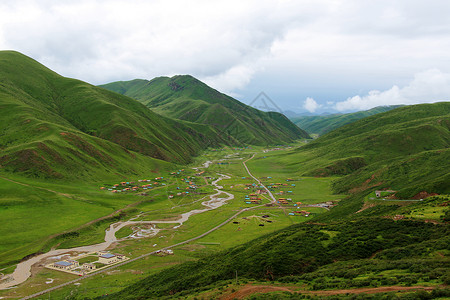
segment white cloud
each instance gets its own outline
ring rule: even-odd
[[[450,72],[450,19],[447,15],[450,8],[450,0],[425,1],[419,0],[381,0],[368,2],[357,0],[194,0],[190,1],[176,0],[90,0],[68,1],[44,0],[1,0],[0,5],[0,49],[14,49],[34,58],[62,75],[81,79],[96,84],[136,78],[150,78],[163,75],[190,74],[206,81],[221,91],[242,93],[249,101],[262,89],[290,107],[301,99],[311,96],[325,102],[336,98],[336,93],[342,98],[373,87],[384,90],[395,82],[405,85],[405,79],[422,70],[438,68],[443,72]]]
[[[309,97],[304,101],[303,108],[312,113],[314,113],[317,109],[321,107],[323,105],[318,104],[313,98]]]
[[[203,78],[199,78],[207,84],[214,87],[222,92],[233,96],[237,96],[233,91],[237,89],[242,89],[250,82],[252,77],[255,72],[257,67],[248,65],[239,65],[231,68],[220,74]]]
[[[190,74],[200,78],[206,78],[219,87],[229,91],[241,88],[249,83],[252,75],[259,67],[255,66],[255,62],[270,55],[270,49],[274,41],[284,34],[285,29],[298,19],[299,15],[288,9],[292,5],[292,1],[274,2],[269,0],[231,1],[213,1],[200,0],[189,2],[180,0],[168,1],[163,0],[149,1],[140,0],[122,1],[118,0],[42,1],[5,1],[0,4],[0,48],[15,49],[29,55],[65,76],[75,77],[95,83],[104,83],[108,81],[132,79],[137,77],[150,79],[155,76],[181,74]]]
[[[450,101],[450,73],[444,73],[437,69],[432,69],[416,74],[413,80],[407,85],[401,88],[396,85],[389,89],[384,91],[373,90],[364,96],[353,96],[344,101],[335,103],[335,109],[339,111],[360,110],[366,110],[377,106],[405,104],[431,103],[441,101]]]

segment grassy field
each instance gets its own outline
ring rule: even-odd
[[[209,199],[208,195],[216,193],[209,184],[221,174],[228,174],[231,179],[224,179],[218,183],[224,190],[233,194],[235,198],[220,208],[193,216],[179,228],[174,229],[177,224],[156,224],[157,228],[163,229],[156,235],[150,238],[125,240],[113,249],[130,257],[134,257],[196,236],[219,224],[241,209],[252,205],[245,204],[244,197],[251,192],[244,190],[245,185],[256,182],[245,171],[242,162],[263,149],[259,147],[253,149],[214,151],[208,151],[178,176],[171,176],[167,173],[156,174],[152,176],[164,176],[163,186],[147,191],[148,195],[144,197],[133,194],[113,194],[109,191],[102,191],[98,187],[113,185],[115,180],[102,181],[98,183],[65,186],[61,183],[52,185],[44,181],[27,182],[36,188],[21,186],[26,194],[30,189],[55,199],[42,207],[43,212],[48,211],[55,201],[79,222],[75,225],[58,227],[58,222],[64,223],[65,215],[48,223],[47,231],[30,231],[26,227],[20,240],[12,233],[9,238],[22,245],[29,237],[29,244],[35,243],[37,250],[42,249],[36,241],[38,236],[46,246],[57,243],[60,247],[70,247],[101,242],[104,236],[104,230],[113,222],[128,219],[139,214],[138,220],[151,220],[177,218],[181,213],[203,207],[201,202]],[[289,215],[293,207],[282,209],[270,207],[260,207],[240,215],[222,228],[199,240],[174,249],[175,255],[164,257],[152,257],[112,272],[108,275],[103,274],[82,282],[86,292],[81,294],[90,296],[117,291],[130,282],[141,278],[163,268],[238,245],[296,223],[307,221],[316,215],[325,212],[323,208],[310,207],[311,216],[307,217]],[[330,195],[330,178],[296,178],[295,187],[290,187],[296,200],[308,204],[340,199],[338,195]],[[264,168],[256,157],[248,162],[249,169],[257,176],[263,177],[272,176],[275,181],[286,180],[287,174],[281,170],[281,166]],[[78,230],[72,230],[91,220],[111,213],[127,206],[124,215],[97,222]],[[189,177],[190,181],[196,184],[198,194],[192,192],[177,197],[176,192],[185,191],[186,183],[181,179]],[[120,284],[99,289],[88,287],[96,285],[97,280],[102,281],[105,276]],[[194,176],[198,171],[191,169],[209,160],[214,161],[201,176]],[[48,235],[64,232],[77,232],[78,235],[55,239],[48,242]],[[16,294],[23,294],[35,289],[27,283],[14,290]],[[47,285],[44,281],[50,275],[38,275],[31,282]],[[132,232],[131,227],[125,227],[116,236],[120,238],[127,236]],[[4,257],[12,259],[20,256],[12,243],[10,254]],[[44,214],[35,214],[36,219],[30,219],[31,223],[43,222]],[[73,289],[71,286],[53,294],[61,295]],[[15,188],[15,183],[6,181],[8,189]],[[48,269],[37,273],[48,274]],[[265,199],[262,203],[270,203],[269,199]],[[39,188],[49,189],[56,192],[50,192]],[[176,195],[171,200],[167,195]],[[2,291],[0,295],[11,295]],[[92,209],[98,206],[104,210]],[[64,190],[68,195],[60,195]],[[217,164],[225,161],[229,164]],[[270,218],[261,218],[268,214]],[[16,227],[21,221],[15,221]]]
[[[32,180],[21,180],[30,186],[23,185],[0,178],[0,217],[2,221],[0,232],[2,239],[0,250],[0,259],[3,267],[29,254],[49,248],[62,240],[52,242],[51,237],[55,238],[59,233],[68,232],[98,218],[103,217],[138,200],[125,196],[113,197],[107,194],[96,192],[98,188],[91,185],[90,187],[94,192],[83,193],[84,186],[77,193],[73,193],[75,189],[68,185],[66,192],[52,192],[39,188],[39,183],[35,186]],[[64,191],[64,187],[59,185],[51,188]],[[92,237],[96,237],[95,233],[91,231]]]
[[[337,177],[302,177],[302,170],[294,168],[278,159],[296,150],[292,147],[262,152],[265,148],[255,147],[246,149],[234,150],[228,148],[221,151],[208,151],[178,175],[172,177],[166,173],[154,176],[165,176],[160,182],[166,184],[146,192],[150,195],[144,197],[131,194],[113,195],[110,191],[99,191],[99,186],[112,185],[114,181],[102,182],[85,194],[91,196],[89,205],[103,205],[112,211],[125,205],[133,204],[128,215],[122,217],[122,221],[138,215],[137,220],[177,219],[181,213],[202,207],[201,202],[209,199],[209,195],[216,193],[209,184],[221,174],[226,174],[232,178],[221,180],[218,184],[223,186],[223,190],[233,194],[235,198],[228,201],[226,205],[214,210],[191,216],[180,228],[175,224],[156,224],[156,227],[162,229],[157,235],[147,238],[125,240],[111,250],[133,257],[195,237],[221,223],[241,209],[254,206],[245,203],[244,197],[253,191],[244,189],[255,182],[247,173],[242,163],[255,155],[247,164],[253,175],[262,180],[264,184],[277,183],[288,184],[272,191],[275,193],[292,191],[286,196],[276,195],[276,197],[291,197],[293,203],[298,202],[308,205],[330,201],[337,203],[345,196],[332,194],[331,184]],[[200,239],[173,249],[174,255],[162,256],[152,256],[83,281],[79,286],[67,287],[51,293],[53,297],[63,297],[71,293],[77,295],[76,299],[99,296],[116,292],[128,285],[159,271],[184,262],[197,260],[212,254],[241,245],[259,237],[263,237],[292,225],[306,222],[326,212],[325,208],[313,207],[300,208],[312,212],[308,218],[300,215],[292,216],[288,214],[297,209],[289,204],[281,208],[260,206],[241,214],[216,231]],[[115,219],[92,225],[83,230],[79,230],[80,236],[61,241],[61,245],[77,245],[102,240],[105,229],[110,223],[121,219]],[[43,285],[50,286],[57,283],[46,284],[47,278],[55,278],[58,283],[73,277],[58,277],[59,272],[53,273],[48,270],[41,270],[25,284],[14,290],[14,295],[25,295]],[[403,211],[404,215],[421,213],[426,218],[441,218],[445,208],[441,205],[446,200],[430,201],[429,206]],[[404,207],[394,204],[401,201],[370,200],[370,195],[366,197],[366,203],[379,202],[393,215]],[[184,191],[187,184],[183,179],[196,184],[198,194],[191,192],[176,197],[177,192]],[[132,231],[130,227],[126,227],[118,232],[117,237],[127,237]],[[321,230],[332,239],[339,235],[339,230]],[[208,168],[196,170],[191,168],[200,165],[206,161],[212,161]],[[370,216],[377,204],[361,213]],[[59,197],[64,197],[52,192],[36,189],[40,192]],[[11,292],[0,291],[0,296],[12,296]],[[88,185],[77,187],[68,190],[74,192],[81,187],[87,189]],[[332,240],[323,240],[323,246],[328,246]],[[53,186],[42,183],[42,187],[49,189]],[[262,204],[269,203],[269,199],[263,197]],[[404,205],[414,205],[414,202],[406,201]],[[199,176],[194,175],[201,170],[205,172]],[[64,190],[64,185],[60,185],[58,190]],[[175,193],[174,199],[167,197]],[[365,278],[356,278],[355,282]],[[67,201],[74,199],[65,197]],[[433,217],[428,216],[432,211]],[[105,203],[106,199],[112,199]]]
[[[109,192],[99,190],[99,186],[113,184],[113,181],[99,184],[88,193],[97,195],[98,203],[104,203],[105,199],[111,198],[109,209],[134,203],[129,214],[123,217],[123,221],[139,214],[138,220],[177,219],[181,213],[202,207],[201,202],[209,199],[209,195],[215,193],[209,184],[222,173],[232,178],[223,180],[218,183],[223,189],[236,197],[220,208],[200,214],[194,215],[179,228],[174,228],[179,224],[156,224],[157,228],[163,229],[156,235],[148,238],[126,240],[115,246],[112,250],[133,257],[194,237],[219,224],[243,208],[254,206],[245,203],[244,199],[251,191],[245,190],[247,184],[256,183],[247,173],[242,163],[255,155],[247,164],[252,173],[266,184],[279,182],[289,184],[273,191],[275,193],[293,191],[288,195],[296,202],[302,202],[304,206],[329,201],[338,202],[346,195],[336,195],[332,193],[331,184],[337,177],[302,177],[303,168],[297,169],[279,159],[296,150],[292,146],[277,150],[267,151],[260,147],[234,150],[228,148],[221,151],[206,151],[204,156],[198,158],[192,165],[186,166],[181,175],[171,176],[165,173],[154,176],[164,176],[164,185],[149,191],[149,195],[145,197],[129,194],[113,195]],[[53,297],[62,297],[71,293],[76,295],[76,299],[99,296],[119,291],[124,287],[156,272],[184,262],[196,260],[243,244],[259,237],[263,237],[283,229],[293,224],[303,223],[326,212],[324,208],[314,207],[301,208],[312,212],[309,217],[288,215],[295,209],[291,204],[282,209],[274,207],[258,207],[240,215],[216,231],[198,240],[174,249],[174,255],[162,256],[152,256],[83,281],[79,286],[67,287],[51,293]],[[90,241],[91,235],[96,239],[102,239],[104,229],[115,219],[107,221],[100,226],[88,227],[86,232],[81,229],[79,237],[64,240],[65,245],[74,245]],[[25,295],[43,285],[50,286],[54,283],[46,285],[48,270],[42,270],[30,281],[14,290],[14,295]],[[192,192],[169,199],[168,195],[185,190],[186,183],[180,179],[189,177],[189,181],[196,183],[198,195]],[[131,233],[131,227],[126,227],[117,233],[117,237],[125,237]],[[391,209],[392,201],[372,200],[367,197],[366,202],[382,202],[384,207]],[[338,235],[339,231],[326,229],[322,231],[332,239]],[[430,211],[435,211],[439,203],[431,204],[429,209],[419,210],[425,215]],[[192,168],[200,165],[206,161],[212,162],[208,168],[196,170]],[[1,291],[0,296],[11,296],[11,292]],[[323,240],[323,245],[328,246],[332,240]],[[362,213],[370,214],[373,206]],[[269,199],[263,197],[263,203],[270,203]],[[201,170],[205,172],[199,176],[194,175]],[[395,210],[402,209],[402,206],[395,206]],[[72,193],[80,187],[72,187]],[[416,213],[415,209],[404,213]],[[60,195],[52,193],[55,197]]]

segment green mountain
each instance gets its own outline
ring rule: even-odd
[[[103,85],[101,87],[133,98],[141,102],[159,114],[173,118],[197,123],[211,125],[220,133],[221,137],[235,143],[237,142],[245,144],[262,145],[281,143],[287,143],[299,138],[309,138],[308,134],[296,126],[283,115],[275,112],[263,112],[242,103],[213,89],[190,75],[170,77],[158,77],[150,81],[138,79],[130,81],[115,82]]]
[[[406,106],[372,116],[341,127],[323,136],[281,159],[295,169],[302,170],[304,175],[319,176],[347,175],[335,181],[334,186],[335,192],[362,192],[377,189],[389,188],[399,192],[395,195],[400,198],[412,197],[421,192],[436,193],[450,193],[450,175],[448,171],[450,158],[450,101],[441,103]]]
[[[310,134],[317,134],[322,135],[333,130],[338,128],[342,126],[367,117],[373,115],[391,110],[400,107],[400,104],[395,106],[381,106],[373,108],[369,110],[352,113],[342,114],[323,115],[317,116],[304,116],[291,118],[291,121],[304,130]]]
[[[28,57],[14,51],[0,51],[0,129],[0,168],[5,171],[22,173],[29,176],[58,177],[84,177],[94,173],[111,174],[134,174],[167,165],[164,161],[184,163],[189,162],[191,157],[197,154],[207,146],[213,146],[223,142],[212,127],[184,121],[178,121],[158,115],[137,101],[78,80],[63,77]]]

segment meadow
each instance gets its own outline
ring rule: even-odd
[[[218,183],[224,190],[236,196],[218,209],[194,215],[179,228],[174,228],[178,224],[155,224],[162,230],[155,236],[139,239],[127,239],[114,246],[113,250],[131,257],[135,257],[161,247],[167,246],[197,236],[221,223],[243,208],[252,206],[244,202],[244,197],[251,192],[244,189],[246,185],[255,182],[247,173],[242,163],[256,153],[256,157],[246,163],[255,176],[263,177],[272,176],[274,181],[285,181],[287,176],[282,167],[269,164],[265,167],[258,158],[263,147],[236,151],[228,148],[222,151],[207,151],[192,164],[184,167],[185,171],[181,175],[171,176],[167,173],[153,174],[151,176],[164,176],[164,185],[147,191],[147,197],[129,193],[115,194],[98,188],[114,184],[114,180],[100,180],[96,183],[67,184],[60,182],[54,185],[44,181],[27,181],[30,186],[23,186],[23,192],[30,196],[30,189],[40,197],[46,198],[48,203],[41,206],[26,205],[27,210],[36,209],[36,213],[28,224],[42,222],[46,219],[46,231],[33,230],[28,227],[22,227],[23,235],[19,236],[20,240],[12,233],[9,238],[19,244],[27,242],[34,247],[35,251],[44,251],[51,246],[63,248],[102,242],[104,237],[104,230],[112,223],[138,216],[137,220],[158,220],[176,218],[182,213],[190,210],[202,208],[201,202],[208,199],[210,194],[216,193],[209,184],[220,174],[228,174],[231,178],[222,180]],[[174,249],[174,255],[163,257],[148,256],[139,263],[134,262],[110,272],[87,279],[81,283],[85,288],[83,293],[90,296],[114,292],[131,282],[164,268],[186,261],[195,260],[206,255],[229,248],[297,223],[305,222],[326,211],[322,208],[307,207],[312,214],[308,217],[288,215],[295,207],[282,209],[262,206],[243,213],[216,231],[198,240]],[[312,204],[325,201],[338,200],[341,196],[331,194],[329,178],[296,178],[295,187],[288,188],[294,193],[291,197],[306,204]],[[66,280],[53,270],[40,270],[28,281],[14,290],[14,295],[22,295],[38,289],[48,278],[55,278],[54,283],[44,285],[49,287]],[[9,252],[3,252],[4,257],[9,259],[9,266],[23,255],[13,243]],[[176,192],[185,191],[186,184],[180,179],[188,177],[197,185],[196,191],[176,197]],[[116,286],[94,288],[105,276],[112,282],[121,282]],[[116,236],[121,239],[127,237],[132,231],[130,227],[124,227]],[[191,169],[209,160],[214,161],[208,168],[196,170]],[[74,288],[70,287],[54,292],[55,295],[63,295]],[[57,211],[60,209],[67,214],[48,215],[48,210]],[[7,189],[12,190],[16,188],[17,183],[8,182]],[[65,220],[71,217],[79,223],[68,224]],[[10,292],[1,291],[0,295],[11,295]],[[200,176],[194,175],[201,170],[206,171]],[[109,215],[105,220],[91,221]],[[264,198],[263,203],[270,203],[269,198]],[[11,211],[10,216],[14,216],[18,211]],[[167,195],[175,195],[171,200]],[[15,227],[21,221],[15,221]],[[267,215],[271,217],[261,218]]]

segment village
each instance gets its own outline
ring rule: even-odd
[[[177,196],[187,195],[191,193],[198,193],[199,186],[195,183],[196,177],[201,176],[206,171],[197,172],[194,176],[186,175],[184,178],[185,172],[184,168],[167,174],[171,178],[157,177],[153,179],[141,179],[134,181],[125,181],[114,184],[108,187],[103,186],[99,189],[115,193],[134,193],[140,196],[147,196],[150,190],[161,187],[175,187],[176,191],[168,191],[167,197],[171,199]],[[210,179],[208,176],[206,179]]]
[[[287,214],[293,216],[298,216],[309,217],[312,213],[306,210],[300,210],[299,207],[321,207],[327,209],[333,207],[336,203],[332,201],[329,201],[312,205],[313,204],[303,204],[302,202],[293,200],[294,196],[294,192],[292,189],[296,187],[296,184],[289,182],[297,181],[291,178],[287,178],[285,181],[289,183],[268,183],[264,185],[277,196],[281,196],[286,195],[286,197],[281,197],[277,199],[276,203],[287,209],[291,208],[294,209]],[[244,190],[252,192],[244,196],[244,200],[245,204],[250,205],[258,205],[262,204],[263,197],[268,199],[265,195],[269,194],[263,185],[258,185],[255,183],[250,184],[245,184]],[[272,179],[272,177],[261,177],[260,180],[265,180]],[[272,203],[266,203],[265,206],[272,206]],[[242,179],[247,179],[247,177],[242,177]],[[287,188],[290,190],[282,190]]]
[[[114,253],[114,254],[107,251],[101,251],[97,252],[93,252],[84,254],[74,257],[70,257],[66,259],[58,261],[45,265],[46,268],[64,272],[76,275],[83,276],[90,273],[104,268],[109,267],[124,261],[128,260],[129,258],[121,254]]]
[[[135,195],[146,196],[152,190],[164,187],[165,188],[168,200],[189,195],[197,195],[201,194],[201,188],[209,184],[208,181],[215,178],[211,172],[210,165],[216,165],[216,168],[228,168],[233,164],[241,164],[235,160],[242,160],[241,153],[247,148],[235,148],[229,150],[236,151],[240,151],[225,155],[220,159],[214,159],[214,164],[212,161],[208,161],[202,165],[203,170],[196,168],[192,168],[193,170],[180,169],[170,172],[165,176],[160,176],[153,179],[140,179],[133,181],[125,181],[106,186],[100,187],[100,189],[113,193],[134,193]],[[328,209],[336,205],[336,202],[330,201],[319,203],[304,203],[296,199],[295,192],[297,186],[295,182],[301,179],[288,178],[278,181],[273,181],[272,176],[265,176],[260,178],[262,186],[256,183],[247,183],[235,184],[235,187],[242,186],[245,193],[243,201],[246,206],[264,205],[265,206],[274,206],[270,199],[267,196],[269,190],[278,197],[276,203],[283,208],[286,214],[290,216],[296,216],[309,217],[315,213],[303,208],[310,207],[317,207]],[[235,179],[245,182],[252,178],[243,176]],[[227,151],[225,148],[209,150],[214,153]],[[277,147],[264,152],[282,149]],[[233,188],[233,184],[229,187]]]
[[[156,257],[167,256],[163,261],[178,257],[178,250],[183,248],[168,249],[161,247],[184,238],[192,227],[200,234],[203,230],[196,226],[206,224],[209,215],[214,215],[231,225],[214,228],[215,232],[189,244],[185,249],[201,249],[205,253],[237,244],[251,237],[256,237],[295,223],[303,222],[337,204],[338,196],[323,196],[322,189],[311,192],[312,183],[317,184],[318,179],[301,177],[292,179],[281,173],[267,169],[257,159],[270,155],[241,148],[234,150],[230,149],[212,150],[197,161],[183,169],[169,170],[157,173],[157,177],[127,178],[117,182],[103,182],[100,186],[94,187],[98,192],[121,201],[135,203],[129,210],[131,214],[106,228],[99,228],[95,234],[107,236],[109,245],[99,250],[87,250],[82,254],[53,255],[41,266],[47,269],[82,277],[86,275],[103,271],[127,261],[143,255],[153,255],[152,263],[160,264]],[[231,217],[237,212],[243,213],[239,216]],[[217,212],[209,214],[209,209]],[[250,170],[245,169],[248,163]],[[108,235],[108,230],[114,233]],[[182,250],[182,255],[188,254]]]

